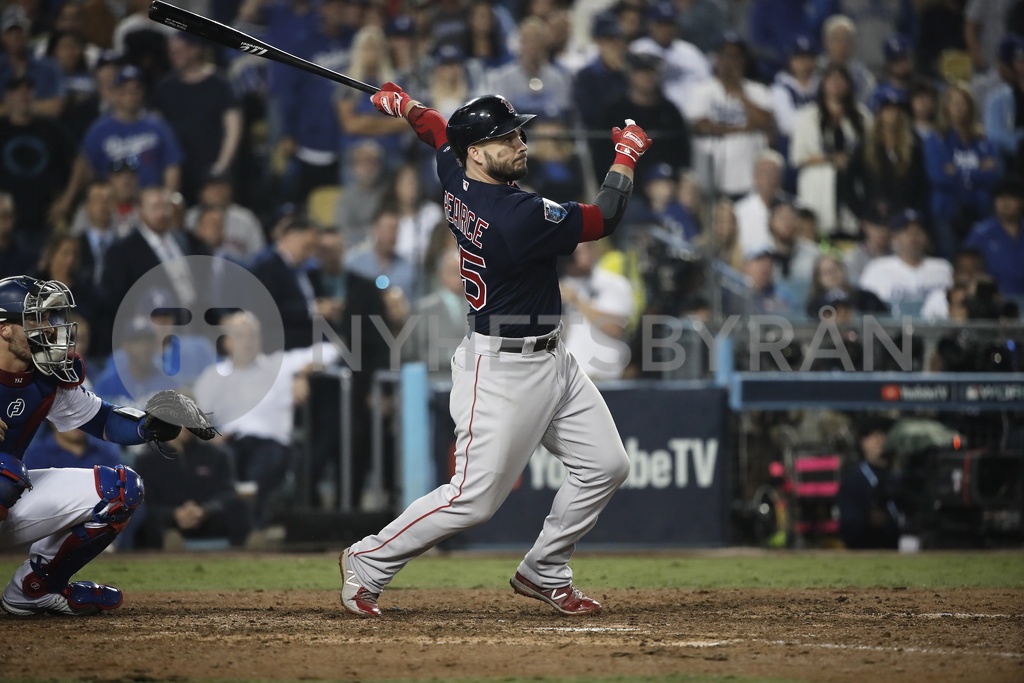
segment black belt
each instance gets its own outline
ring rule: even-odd
[[[539,352],[543,350],[550,351],[554,351],[557,347],[560,336],[559,331],[554,331],[547,336],[537,339],[532,348],[533,352]],[[522,353],[524,341],[522,339],[510,338],[503,338],[499,347],[499,351],[508,352]]]

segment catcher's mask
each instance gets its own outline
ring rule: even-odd
[[[56,280],[43,281],[27,276],[18,276],[0,279],[0,321],[23,325],[35,368],[45,375],[54,377],[63,382],[76,383],[79,378],[73,366],[78,323],[69,321],[70,310],[75,307],[73,295],[66,285]]]

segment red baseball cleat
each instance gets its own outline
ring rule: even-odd
[[[358,577],[348,567],[347,558],[349,551],[347,547],[341,554],[339,563],[341,570],[343,582],[341,597],[342,604],[346,611],[360,617],[379,617],[381,613],[377,603],[379,594],[371,592],[359,583]]]
[[[561,614],[570,616],[583,615],[591,615],[601,613],[602,607],[599,602],[586,596],[570,584],[563,587],[552,589],[543,589],[529,581],[517,571],[509,583],[515,592],[521,595],[543,601],[550,605]]]

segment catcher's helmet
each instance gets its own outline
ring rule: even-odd
[[[24,327],[34,365],[42,374],[55,377],[64,382],[77,383],[79,379],[74,367],[74,355],[78,323],[69,321],[70,310],[75,307],[73,295],[65,284],[55,280],[43,281],[25,275],[0,279],[0,322],[11,322]]]
[[[535,117],[531,114],[525,115],[518,114],[510,102],[500,95],[485,95],[471,100],[456,110],[449,119],[446,130],[448,140],[460,161],[464,161],[467,153],[468,147],[483,141],[499,137],[518,129]]]

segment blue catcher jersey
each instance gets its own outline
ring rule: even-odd
[[[555,262],[556,256],[572,254],[581,238],[584,214],[576,202],[560,204],[523,190],[514,184],[489,184],[467,178],[450,145],[446,144],[436,152],[438,174],[444,193],[443,203],[446,219],[457,240],[466,298],[470,307],[469,328],[480,334],[507,337],[539,336],[548,333],[557,326],[561,313],[561,299]]]
[[[24,372],[11,372],[0,370],[0,417],[7,426],[6,432],[0,446],[0,451],[21,458],[43,420],[49,418],[61,432],[79,427],[89,421],[101,409],[102,400],[79,384],[72,385],[44,375],[32,369]],[[79,359],[75,364],[80,377],[84,378],[84,366]]]

